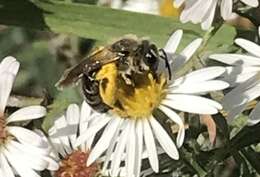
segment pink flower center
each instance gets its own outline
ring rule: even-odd
[[[0,145],[4,143],[4,142],[7,138],[8,133],[7,133],[6,129],[6,125],[5,118],[4,117],[0,117]]]
[[[55,172],[55,177],[94,177],[97,175],[98,169],[98,164],[94,163],[91,165],[87,167],[86,164],[89,154],[89,152],[75,151],[74,151],[64,159],[61,162],[60,168]]]

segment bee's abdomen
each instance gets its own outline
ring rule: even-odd
[[[103,102],[101,97],[99,93],[99,81],[93,79],[85,75],[82,77],[82,81],[83,93],[85,95],[85,99],[88,104],[95,110],[99,112],[104,113],[111,109],[108,105]]]

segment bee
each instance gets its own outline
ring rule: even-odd
[[[104,47],[101,47],[95,50],[77,65],[65,71],[63,75],[56,85],[58,88],[62,88],[76,82],[81,79],[82,81],[82,89],[87,103],[95,110],[102,113],[106,112],[112,107],[109,105],[118,104],[114,97],[116,95],[118,82],[124,82],[125,85],[134,87],[137,86],[137,82],[135,82],[133,78],[134,76],[149,72],[156,78],[158,74],[157,72],[160,60],[164,62],[169,74],[171,78],[171,71],[167,56],[163,49],[158,49],[156,45],[145,39],[139,39],[134,36],[126,36],[113,43]]]

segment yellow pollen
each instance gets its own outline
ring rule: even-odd
[[[116,69],[116,65],[113,63],[101,67],[103,68],[98,72],[96,77],[101,83],[106,79],[106,88],[100,84],[100,94],[104,102],[112,108],[112,112],[120,116],[120,117],[132,119],[146,118],[150,117],[156,107],[160,104],[161,101],[165,96],[166,77],[163,75],[158,76],[158,78],[154,78],[150,72],[146,72],[142,74],[135,74],[131,75],[133,84],[131,85],[127,85],[123,78],[119,75]]]
[[[75,151],[74,151],[64,159],[61,162],[60,167],[55,173],[55,177],[93,177],[97,176],[98,169],[98,165],[95,163],[87,167],[86,164],[89,154],[89,152]]]

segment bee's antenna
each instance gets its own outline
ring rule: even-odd
[[[160,56],[161,58],[165,60],[165,66],[167,67],[169,75],[169,79],[170,81],[172,77],[171,68],[167,55],[164,49],[159,49],[159,52],[162,52],[163,56]]]

